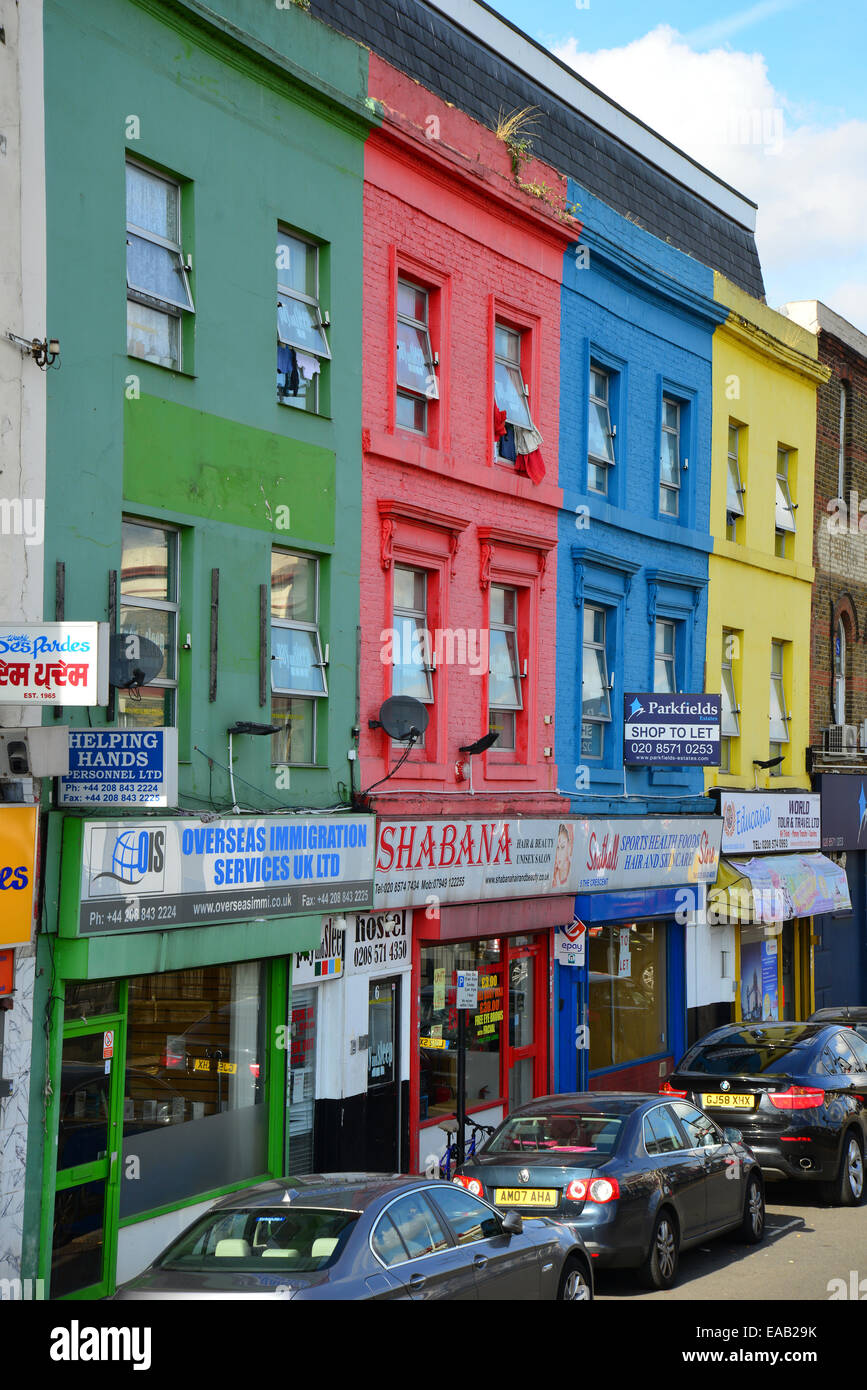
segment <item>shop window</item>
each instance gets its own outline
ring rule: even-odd
[[[479,971],[477,1009],[468,1013],[466,1023],[466,1091],[468,1111],[498,1103],[502,1094],[501,1057],[503,1049],[504,991],[504,964],[498,940],[480,941],[422,948],[419,999],[420,1121],[455,1114],[457,1099],[457,1049],[456,970],[466,969]]]
[[[778,445],[777,454],[775,513],[775,554],[780,558],[792,558],[792,543],[788,538],[795,535],[796,527],[794,514],[797,504],[793,503],[791,492],[793,481],[792,451]]]
[[[739,647],[738,634],[723,628],[722,639],[721,670],[721,727],[720,750],[720,771],[730,773],[733,769],[732,756],[733,750],[732,743],[740,737],[739,717],[741,710],[735,693],[734,663]]]
[[[588,449],[588,490],[607,496],[609,492],[609,470],[615,466],[615,442],[616,428],[612,424],[610,411],[611,383],[612,375],[591,363],[590,376]]]
[[[593,1071],[664,1054],[667,1043],[666,924],[633,923],[608,925],[590,929],[589,970],[590,1035],[591,1045],[590,1067]]]
[[[265,968],[259,961],[138,977],[129,981],[128,1031],[123,1110],[123,1176],[119,1213],[123,1219],[266,1173],[267,1116],[265,1103]]]
[[[656,619],[655,624],[654,668],[654,681],[653,688],[655,693],[676,693],[678,687],[676,669],[676,626],[674,622],[662,619]]]
[[[603,759],[605,752],[605,726],[611,723],[610,681],[608,672],[607,651],[607,614],[605,609],[585,604],[583,619],[582,710],[581,755],[586,758]]]
[[[173,726],[176,721],[177,672],[177,642],[179,599],[179,533],[174,528],[141,520],[124,519],[122,527],[122,549],[120,583],[120,633],[150,640],[163,652],[163,666],[148,685],[132,690],[117,690],[117,723],[124,728]]]
[[[430,295],[427,289],[400,277],[397,283],[396,375],[397,386],[396,423],[398,427],[424,435],[428,433],[429,401],[438,399],[437,364],[430,337]]]
[[[278,231],[277,260],[277,398],[282,404],[315,413],[320,409],[320,394],[323,375],[331,355],[326,332],[326,320],[321,308],[319,282],[320,250],[317,245],[288,232],[281,227]]]
[[[167,367],[180,368],[182,364],[182,315],[195,312],[189,282],[190,265],[182,246],[180,184],[132,161],[126,161],[127,351],[130,355]]]
[[[289,1117],[289,1135],[288,1172],[292,1174],[305,1174],[314,1171],[314,1125],[316,1070],[316,1042],[318,986],[307,989],[292,989],[290,1024],[290,1054],[287,1078],[287,1106]]]
[[[662,516],[680,517],[681,471],[684,462],[681,451],[682,405],[668,396],[663,396],[662,406],[659,507]]]
[[[785,649],[789,644],[779,641],[772,641],[771,646],[770,706],[769,714],[770,730],[770,758],[785,757],[788,749],[790,716],[787,706],[785,687]],[[770,776],[782,776],[784,763],[780,763],[777,767],[770,769]]]
[[[270,605],[271,629],[271,718],[281,729],[272,735],[271,758],[273,764],[312,765],[316,763],[318,702],[328,694],[326,679],[327,655],[323,658],[319,618],[319,562],[316,558],[274,549],[271,554]]]
[[[743,499],[746,492],[742,482],[740,458],[742,451],[742,440],[746,433],[746,428],[730,421],[728,428],[728,442],[726,500],[726,535],[728,540],[736,543],[739,539],[739,527],[745,514]]]
[[[488,690],[489,716],[489,731],[498,733],[496,748],[502,751],[516,751],[516,719],[523,706],[518,647],[518,594],[516,590],[498,585],[490,585],[490,669]]]

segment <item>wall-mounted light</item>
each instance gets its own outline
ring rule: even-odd
[[[7,332],[6,337],[21,350],[24,355],[30,355],[38,367],[44,370],[54,366],[60,355],[60,344],[58,339],[41,339],[35,338],[28,340],[11,332]]]

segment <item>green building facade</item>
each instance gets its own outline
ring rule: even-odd
[[[109,732],[177,731],[177,806],[128,801],[119,775],[114,805],[43,803],[41,928],[38,950],[22,1274],[45,1279],[50,1296],[97,1297],[143,1265],[216,1194],[287,1169],[291,954],[318,948],[327,907],[370,907],[374,823],[351,809],[356,731],[361,481],[362,148],[373,114],[366,102],[367,53],[294,5],[245,0],[46,0],[45,44],[48,324],[61,344],[60,369],[48,373],[45,619],[107,623],[115,638],[109,706],[45,710],[44,723],[60,718],[103,757]]]

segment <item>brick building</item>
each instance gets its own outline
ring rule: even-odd
[[[851,916],[816,918],[815,983],[817,1007],[862,1001],[867,983],[867,826],[862,824],[867,773],[867,640],[867,519],[862,501],[867,495],[867,336],[820,301],[799,301],[784,305],[780,311],[818,335],[818,361],[830,367],[830,378],[818,391],[814,543],[815,579],[812,596],[810,694],[810,758],[814,788],[822,793],[822,847],[845,865],[852,903]]]

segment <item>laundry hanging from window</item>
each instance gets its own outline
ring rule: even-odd
[[[494,341],[494,433],[496,456],[501,462],[514,463],[516,471],[530,477],[536,485],[545,477],[545,467],[539,449],[543,441],[530,416],[527,391],[522,372],[522,333],[496,322]]]
[[[529,428],[508,422],[506,410],[499,410],[495,400],[494,407],[494,435],[495,447],[500,460],[514,463],[517,471],[526,475],[537,485],[545,477],[546,469],[539,449],[543,441],[541,434],[531,422]]]

